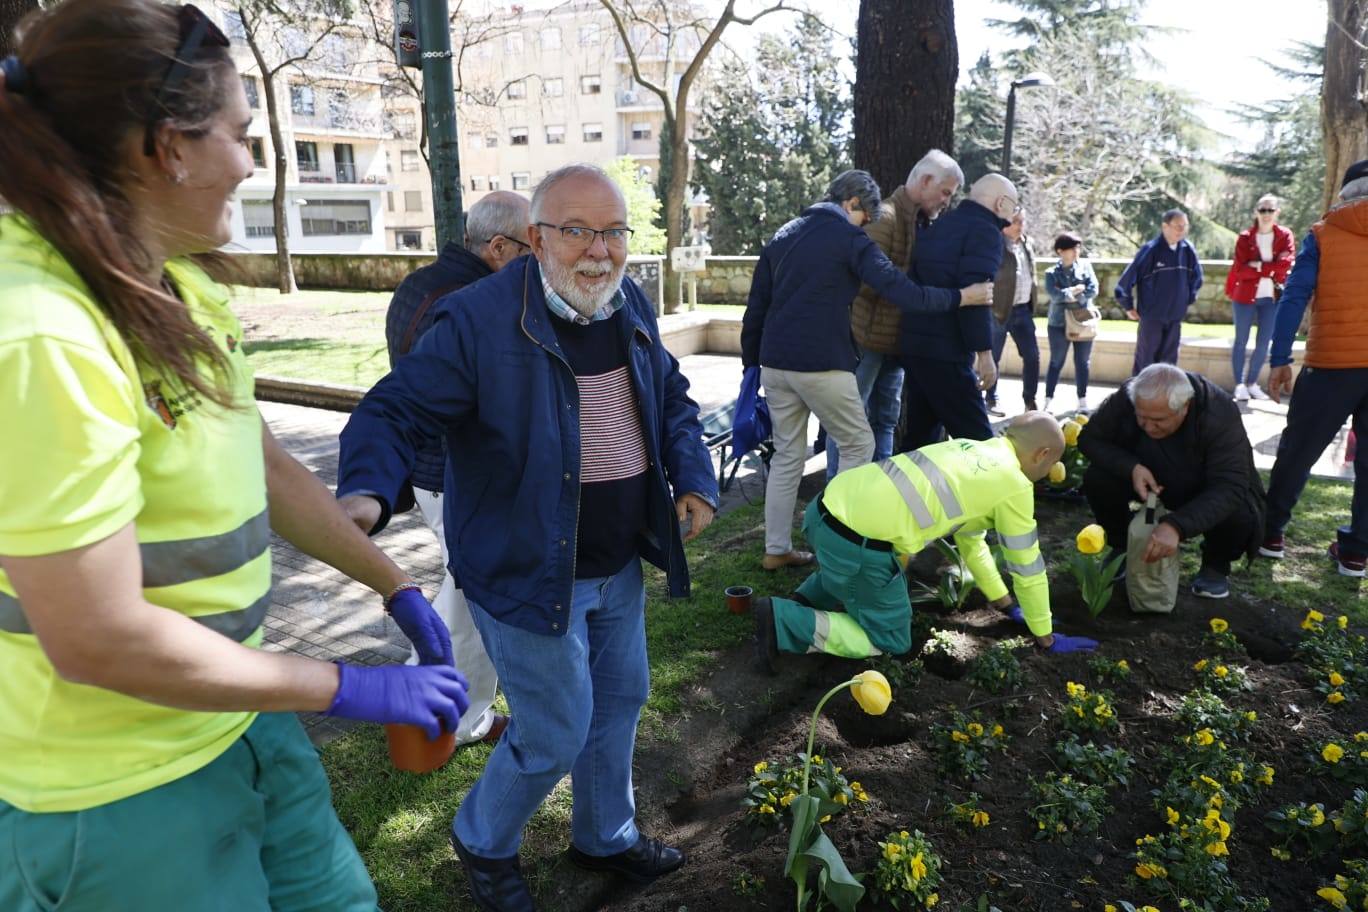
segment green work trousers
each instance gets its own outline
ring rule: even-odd
[[[375,890],[354,845],[333,811],[329,786],[316,752],[293,713],[261,714],[235,744],[204,768],[167,784],[121,800],[75,812],[29,813],[0,801],[0,909],[11,912],[369,912],[378,910]]]
[[[850,658],[863,658],[883,653],[902,654],[911,647],[911,606],[904,573],[894,554],[850,541],[828,527],[813,499],[804,515],[804,536],[814,548],[819,565],[796,590],[812,607],[790,599],[772,598],[778,645],[785,652],[799,653],[818,652]],[[844,614],[836,609],[844,604]]]

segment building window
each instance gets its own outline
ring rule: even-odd
[[[416,172],[420,170],[419,161],[419,153],[415,150],[404,150],[400,152],[401,171],[406,172]]]
[[[525,190],[529,188],[530,184],[530,172],[514,172],[512,175],[512,189],[517,190]]]
[[[548,97],[559,97],[563,96],[563,78],[552,78],[543,80],[543,94]]]
[[[396,248],[400,250],[418,250],[422,249],[422,234],[421,230],[401,230],[396,232],[395,236],[396,240]]]
[[[652,136],[652,128],[650,122],[633,122],[631,128],[631,138],[634,140],[649,140]]]
[[[304,116],[313,116],[316,110],[314,92],[311,86],[292,84],[290,87],[291,109],[294,114]]]
[[[483,192],[486,188],[486,179],[482,176],[472,176],[470,180],[471,188],[472,192]]]
[[[546,144],[565,144],[565,127],[562,125],[548,125],[546,128]]]
[[[507,95],[509,99],[522,99],[526,98],[526,84],[524,80],[518,80],[509,83],[507,89]]]
[[[243,200],[242,205],[246,237],[270,237],[274,235],[275,225],[273,203],[268,200]]]
[[[386,195],[387,197],[387,209],[390,213],[395,211],[395,193],[392,191],[388,191]]]
[[[496,176],[489,177],[489,187],[490,191],[498,191],[501,186],[500,178]]]
[[[485,148],[498,148],[498,137],[496,133],[492,132],[485,135]]]
[[[224,15],[224,33],[232,40],[236,42],[242,42],[246,40],[247,34],[244,22],[241,15],[235,11],[226,11]]]
[[[263,138],[251,137],[249,140],[253,161],[256,168],[266,168]]]
[[[517,146],[527,146],[529,142],[528,128],[524,127],[515,127],[510,129],[510,145]]]
[[[391,112],[390,119],[392,128],[397,137],[405,139],[415,139],[417,135],[417,119],[415,113],[411,111]]]
[[[242,83],[247,99],[250,110],[258,110],[260,106],[260,101],[256,78],[251,76],[241,76]]]
[[[521,32],[512,32],[504,36],[504,49],[506,54],[519,54],[523,53],[523,36]]]
[[[319,171],[319,164],[317,143],[312,141],[296,141],[297,164],[300,171],[315,172]]]
[[[562,47],[561,34],[561,29],[552,27],[540,30],[540,43],[543,51],[554,50],[558,50]]]
[[[365,201],[338,201],[311,199],[305,201],[301,214],[303,234],[307,236],[364,235],[371,234],[371,215],[369,203]]]
[[[580,26],[578,32],[578,42],[581,47],[597,47],[601,42],[601,30],[598,24]]]
[[[423,198],[422,191],[417,190],[404,191],[405,212],[421,212],[423,208]]]
[[[598,74],[581,76],[580,83],[580,92],[584,95],[591,95],[600,94],[602,88],[601,77]]]
[[[602,140],[603,128],[601,123],[585,123],[583,126],[583,142],[599,142]]]

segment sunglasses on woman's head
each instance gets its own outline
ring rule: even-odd
[[[179,27],[180,43],[154,98],[153,115],[146,128],[143,152],[147,156],[153,156],[155,149],[155,128],[162,118],[158,115],[164,108],[166,98],[190,74],[193,59],[200,49],[206,43],[227,48],[231,42],[217,25],[198,8],[190,3],[180,6],[177,14]]]

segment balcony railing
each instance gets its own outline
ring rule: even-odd
[[[345,131],[361,133],[384,133],[382,118],[377,114],[346,109],[320,110],[313,114],[294,114],[292,120],[295,129],[306,128]]]
[[[336,163],[336,178],[338,183],[358,183],[356,165],[352,163]]]

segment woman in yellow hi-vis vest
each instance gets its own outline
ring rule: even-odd
[[[910,647],[911,603],[898,554],[914,554],[938,538],[952,535],[981,592],[996,606],[1023,620],[1039,645],[1056,653],[1095,649],[1095,640],[1053,634],[1045,564],[1040,554],[1033,502],[1033,486],[1063,454],[1064,439],[1057,421],[1045,412],[1028,412],[1012,421],[1002,437],[985,441],[951,440],[840,473],[808,507],[803,531],[817,553],[819,567],[800,586],[794,599],[760,598],[755,605],[757,655],[761,665],[772,672],[777,652],[824,653],[852,658],[905,653]],[[1015,610],[984,538],[989,528],[997,530],[1021,607]]]
[[[248,134],[253,118],[224,33],[199,9],[148,0],[64,0],[25,19],[15,55],[0,61],[0,195],[15,212],[0,218],[0,533],[0,910],[90,912],[321,910],[375,912],[376,896],[360,858],[332,809],[326,776],[293,711],[325,712],[354,719],[454,728],[467,702],[443,626],[417,588],[348,520],[326,487],[282,449],[261,420],[228,294],[192,259],[231,240],[232,193],[253,170]],[[428,665],[363,667],[261,651],[262,622],[271,600],[271,531],[377,591]]]

